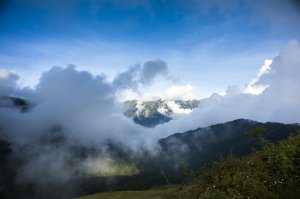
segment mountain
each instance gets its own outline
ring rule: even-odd
[[[29,110],[30,109],[30,105],[29,102],[22,98],[9,96],[0,96],[0,107],[12,108],[16,108],[20,110],[21,112],[25,112]]]
[[[197,169],[211,164],[222,156],[227,157],[230,153],[236,156],[242,156],[250,154],[252,150],[260,148],[260,139],[265,139],[271,142],[276,142],[285,139],[300,130],[299,124],[285,124],[269,122],[264,123],[243,119],[236,120],[203,128],[200,128],[182,133],[177,133],[159,140],[159,149],[155,155],[148,151],[139,150],[139,155],[136,156],[112,143],[108,151],[116,157],[121,157],[127,161],[135,164],[140,172],[138,175],[126,176],[114,176],[115,182],[110,184],[109,186],[105,184],[105,178],[102,177],[87,179],[80,186],[84,189],[81,193],[86,194],[115,190],[142,190],[163,185],[167,183],[162,174],[167,178],[169,183],[174,184],[178,184],[183,182],[184,178],[182,171],[183,165],[188,165],[192,169]]]
[[[187,101],[181,100],[175,100],[175,103],[178,104],[181,109],[191,109],[191,110],[198,107],[198,106],[200,102],[199,100],[185,100]]]
[[[11,144],[4,140],[0,139],[0,198],[8,198],[7,195],[12,192],[13,182],[13,177],[15,174],[15,172],[16,162],[12,162],[13,152],[13,150]]]
[[[132,100],[130,101],[124,101],[125,109],[124,115],[128,117],[133,119],[136,123],[146,127],[153,127],[159,124],[165,123],[170,121],[174,115],[183,114],[187,114],[191,112],[194,108],[198,107],[200,100],[187,100],[185,101],[183,100],[163,101],[164,100],[145,101]]]
[[[299,124],[286,124],[271,122],[264,123],[243,119],[238,119],[229,122],[218,124],[203,128],[200,128],[182,133],[177,133],[162,139],[159,142],[162,149],[162,153],[159,161],[163,160],[162,164],[168,164],[172,167],[177,164],[188,163],[193,168],[197,168],[217,159],[222,155],[226,157],[229,153],[231,153],[237,156],[242,156],[250,153],[253,148],[259,148],[259,141],[261,137],[271,142],[276,142],[280,140],[285,139],[292,134],[300,130]]]
[[[29,194],[27,198],[40,198],[35,195],[38,186],[29,182],[15,186],[16,175],[23,167],[27,160],[28,154],[38,154],[42,157],[41,149],[45,146],[54,150],[60,150],[69,151],[69,158],[65,166],[74,176],[68,183],[75,185],[69,189],[76,190],[76,194],[83,195],[106,191],[123,190],[140,190],[167,184],[165,179],[161,174],[165,175],[170,183],[182,183],[183,179],[182,170],[183,165],[188,164],[193,169],[202,167],[207,165],[218,159],[221,155],[225,157],[230,153],[239,156],[248,155],[254,148],[259,149],[259,141],[261,137],[272,142],[275,142],[286,138],[290,135],[297,132],[300,128],[299,124],[285,124],[269,122],[265,123],[242,119],[236,120],[203,128],[200,128],[182,133],[177,133],[159,140],[156,153],[154,154],[146,150],[140,149],[139,153],[134,153],[127,148],[111,141],[105,148],[105,155],[109,155],[113,159],[120,163],[119,166],[125,167],[132,166],[140,172],[131,175],[117,176],[91,176],[81,175],[77,167],[81,163],[88,160],[91,157],[101,154],[101,149],[77,145],[75,141],[71,146],[65,144],[66,140],[63,129],[59,126],[55,126],[39,140],[31,145],[19,146],[0,139],[0,189],[0,197],[2,193],[3,198],[19,198],[25,194]],[[56,198],[50,197],[61,192],[62,196],[67,188],[58,184],[50,190],[39,189],[43,198]]]
[[[197,172],[192,171],[185,165],[185,172],[187,175],[184,186],[179,186],[176,190],[170,189],[165,198],[179,199],[183,198],[188,199],[226,198],[283,198],[296,199],[300,198],[300,182],[299,178],[300,174],[300,161],[299,157],[300,147],[300,133],[290,136],[286,139],[274,144],[262,140],[262,146],[260,150],[254,151],[250,154],[242,157],[237,157],[233,155],[220,159],[212,164]]]

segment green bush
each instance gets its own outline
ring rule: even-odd
[[[194,199],[203,198],[212,199],[233,198],[237,199],[258,198],[300,198],[300,133],[276,144],[271,143],[266,141],[262,143],[261,150],[253,152],[251,155],[245,157],[239,158],[230,155],[225,159],[223,158],[216,162],[214,162],[211,168],[202,169],[197,175],[192,184],[188,184],[180,188],[165,195],[165,198],[189,198]]]

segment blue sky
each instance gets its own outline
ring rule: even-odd
[[[293,39],[299,39],[299,30],[297,23],[300,19],[298,9],[292,1],[275,0],[253,1],[230,0],[220,1],[216,0],[208,1],[193,0],[189,1],[177,0],[85,0],[2,0],[0,6],[0,68],[13,70],[22,76],[21,83],[28,85],[34,85],[42,71],[48,70],[51,66],[65,66],[69,64],[75,64],[80,69],[88,70],[95,74],[105,73],[109,79],[132,65],[154,59],[160,59],[167,62],[170,74],[182,84],[191,84],[199,90],[200,95],[207,95],[213,92],[221,92],[229,85],[235,84],[243,86],[255,75],[263,63],[264,59],[271,59],[276,56],[282,45]],[[171,83],[161,82],[157,88],[168,87]]]

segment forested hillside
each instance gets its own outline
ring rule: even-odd
[[[233,155],[215,162],[213,164],[210,168],[205,168],[198,172],[194,172],[190,170],[186,169],[187,176],[190,181],[180,188],[175,191],[170,192],[164,197],[168,199],[185,198],[197,199],[200,198],[219,198],[217,199],[226,198],[296,198],[300,198],[300,135],[298,131],[297,135],[291,136],[287,139],[276,144],[270,142],[262,138],[259,138],[262,145],[262,149],[254,152],[250,155],[239,158]]]

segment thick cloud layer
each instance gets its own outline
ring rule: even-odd
[[[157,93],[144,93],[144,95],[142,96],[140,96],[142,100],[148,101],[153,100],[157,100],[159,99],[167,101],[170,100],[178,100],[176,99],[183,100],[194,100],[199,98],[197,94],[196,88],[189,84],[185,84],[187,85],[180,85],[172,86],[168,88],[167,89]]]
[[[4,136],[10,140],[21,142],[30,142],[38,138],[53,125],[61,125],[70,136],[74,136],[82,142],[86,144],[90,142],[97,144],[112,140],[120,142],[129,146],[136,146],[131,144],[140,137],[141,127],[137,126],[129,119],[123,116],[122,111],[122,105],[115,101],[115,94],[116,88],[109,84],[103,76],[92,76],[89,72],[83,71],[77,71],[75,67],[71,65],[65,68],[54,67],[42,75],[39,83],[34,90],[29,91],[32,97],[28,99],[31,103],[35,104],[31,111],[25,114],[21,113],[14,109],[4,108],[0,110],[0,114],[2,119],[1,126],[7,127],[0,133],[7,132]],[[25,91],[22,89],[15,91],[15,95],[22,95]]]
[[[116,93],[120,90],[129,88],[136,89],[141,85],[148,85],[159,75],[167,76],[167,66],[165,62],[159,60],[146,62],[143,67],[135,66],[120,74],[111,83],[106,80],[104,76],[94,76],[86,71],[78,71],[75,66],[71,65],[65,68],[54,67],[41,76],[39,84],[33,89],[23,89],[16,86],[18,75],[5,71],[1,71],[0,81],[1,95],[12,95],[26,98],[33,106],[30,111],[23,113],[16,109],[8,107],[0,107],[0,124],[1,130],[0,138],[21,145],[30,145],[35,146],[28,149],[28,154],[22,154],[23,157],[28,157],[18,176],[19,182],[36,182],[41,190],[46,190],[54,182],[65,184],[79,171],[90,169],[94,162],[98,164],[100,158],[106,166],[105,159],[110,159],[105,153],[105,147],[108,142],[113,142],[137,152],[143,147],[156,152],[155,141],[170,134],[239,118],[246,118],[261,121],[276,121],[290,123],[300,122],[300,114],[299,110],[300,104],[300,44],[294,40],[282,48],[278,56],[273,59],[268,72],[262,72],[250,83],[252,87],[264,86],[265,90],[257,95],[250,94],[245,91],[249,86],[248,84],[243,90],[236,86],[229,86],[225,96],[214,94],[208,98],[201,100],[199,107],[186,117],[175,119],[166,124],[160,125],[153,129],[147,129],[135,124],[123,115],[122,103],[117,102]],[[74,146],[91,146],[97,148],[101,153],[97,156],[90,158],[88,168],[79,162],[73,164]],[[47,171],[48,175],[42,179],[38,177]],[[98,165],[97,168],[104,168]]]
[[[18,109],[0,103],[0,138],[14,144],[16,156],[22,160],[22,165],[18,170],[16,184],[35,184],[36,193],[42,193],[35,198],[60,198],[59,192],[63,195],[67,192],[67,199],[72,194],[73,186],[65,186],[79,174],[90,173],[94,168],[105,169],[111,162],[106,150],[109,142],[137,153],[140,148],[153,149],[153,141],[149,132],[145,129],[124,116],[122,104],[115,99],[116,92],[122,88],[108,82],[104,76],[94,76],[86,71],[78,71],[75,66],[71,65],[64,68],[60,67],[54,67],[43,73],[38,84],[34,89],[18,88],[16,82],[18,76],[7,71],[1,71],[1,87],[0,100],[8,100],[7,96],[24,97],[31,105],[30,111],[22,112]],[[85,150],[91,148],[95,151],[87,154],[89,164],[77,160]],[[160,74],[158,72],[148,80]]]
[[[180,118],[151,130],[147,130],[134,124],[133,122],[122,115],[122,104],[116,101],[116,92],[123,89],[137,89],[139,85],[149,85],[158,75],[167,76],[167,66],[165,62],[158,60],[146,62],[142,67],[138,65],[130,68],[125,72],[119,74],[112,83],[107,82],[104,76],[95,76],[85,71],[77,71],[73,65],[66,68],[55,67],[43,74],[37,87],[29,92],[20,89],[14,92],[21,95],[27,94],[36,105],[31,111],[25,114],[21,114],[15,110],[1,109],[2,126],[13,124],[18,120],[18,125],[10,130],[9,137],[22,140],[34,139],[53,124],[58,124],[63,126],[67,132],[85,142],[101,143],[110,140],[121,142],[126,145],[135,147],[143,145],[158,138],[177,132],[239,118],[245,118],[262,121],[299,122],[300,114],[297,110],[300,104],[299,99],[300,81],[298,77],[300,66],[300,44],[296,41],[292,41],[282,48],[278,56],[271,61],[267,61],[258,74],[245,88],[241,89],[236,86],[229,86],[225,96],[214,94],[208,98],[201,100],[199,107],[192,112],[188,117]],[[2,81],[11,82],[14,88],[17,76],[6,75]],[[248,93],[249,86],[253,88],[260,88],[260,94],[254,95]]]

